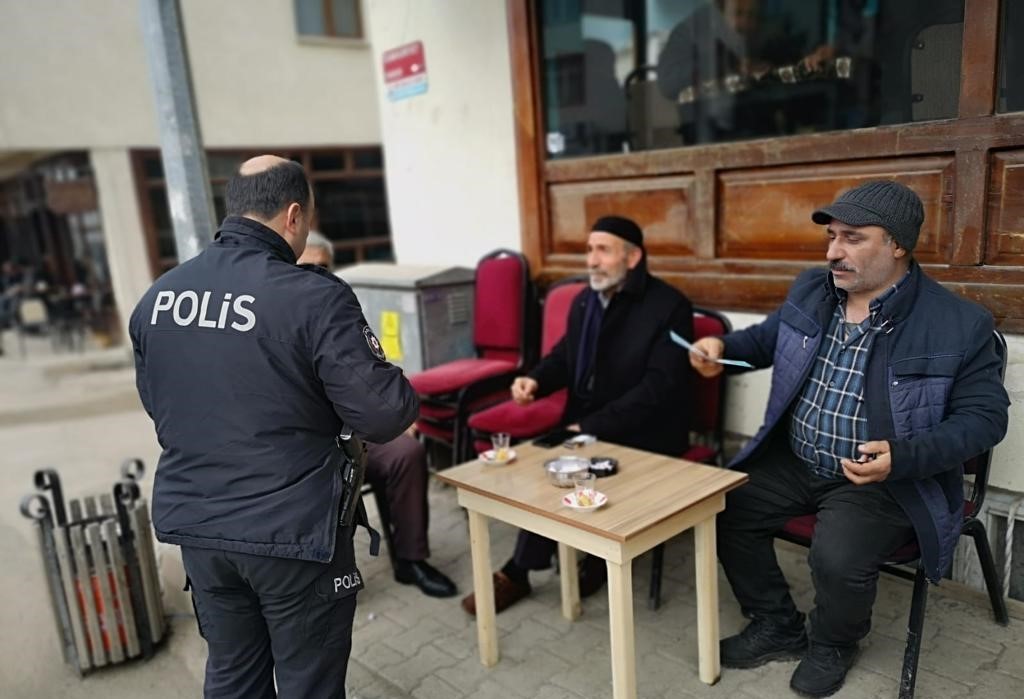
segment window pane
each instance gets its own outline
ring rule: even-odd
[[[366,247],[365,258],[368,261],[383,262],[394,262],[394,257],[391,244],[384,244],[382,245],[374,245]]]
[[[166,191],[162,186],[149,189],[149,200],[157,235],[157,257],[176,257],[176,247]]]
[[[332,152],[334,153],[321,153],[313,152],[311,159],[311,166],[314,171],[346,170],[344,153]]]
[[[215,213],[215,219],[218,226],[222,222],[226,215],[226,205],[225,200],[226,182],[218,182],[216,183],[211,183],[211,192]]]
[[[164,175],[162,165],[161,155],[157,154],[156,155],[143,157],[142,164],[144,174],[147,179],[162,179]]]
[[[358,0],[331,0],[334,26],[334,35],[341,37],[350,37],[357,38],[361,37],[361,31],[359,26],[357,4]]]
[[[389,235],[389,229],[384,184],[382,178],[368,178],[337,181],[316,182],[314,186],[320,231],[333,240],[339,240]]]
[[[354,163],[354,168],[358,170],[369,169],[379,170],[383,168],[382,153],[380,149],[363,149],[354,151],[353,155]]]
[[[621,0],[543,0],[540,28],[543,53],[542,80],[547,152],[553,157],[683,146],[956,117],[958,106],[964,0]]]
[[[301,35],[323,35],[327,33],[325,24],[323,0],[294,0],[297,33]]]
[[[998,103],[997,108],[999,112],[1024,111],[1024,3],[1006,0],[1002,3],[1003,15],[1000,33],[1001,37]]]
[[[242,154],[223,154],[207,153],[207,165],[210,179],[226,179],[234,176],[237,172],[239,167],[248,157]]]

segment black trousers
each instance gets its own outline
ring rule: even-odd
[[[870,631],[871,612],[876,596],[879,567],[895,550],[912,539],[915,533],[906,515],[882,482],[858,486],[845,479],[825,479],[815,475],[795,457],[782,434],[746,468],[751,480],[726,496],[726,508],[717,518],[719,560],[745,615],[787,620],[797,612],[775,554],[773,535],[794,515],[817,514],[817,522],[808,559],[815,591],[814,609],[810,615],[810,637],[813,642],[835,646],[854,644]]]
[[[551,567],[553,557],[557,551],[557,542],[537,534],[524,530],[519,530],[512,560],[519,567],[526,570],[543,570]]]
[[[190,584],[200,633],[209,645],[203,696],[207,698],[271,699],[279,695],[274,690],[274,675],[281,698],[344,699],[347,664],[350,652],[356,593],[364,586],[354,559],[351,528],[338,530],[333,561],[327,564],[182,546],[183,561]]]

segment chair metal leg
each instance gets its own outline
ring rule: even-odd
[[[393,570],[397,570],[397,557],[394,544],[389,504],[381,487],[374,486],[372,490],[381,523],[382,533],[386,543],[389,558]]]
[[[656,545],[652,552],[651,576],[648,603],[648,608],[653,611],[660,607],[660,599],[665,543]]]
[[[979,520],[972,518],[964,523],[962,532],[971,536],[975,543],[995,619],[1001,625],[1008,625],[1009,621],[1007,607],[1003,598],[1000,576],[995,566],[985,527]]]
[[[899,690],[899,699],[913,699],[916,682],[925,609],[928,591],[927,587],[928,583],[923,569],[918,568],[914,581],[913,591],[906,646]]]

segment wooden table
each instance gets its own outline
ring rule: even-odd
[[[488,516],[558,541],[563,616],[573,621],[581,614],[575,551],[582,550],[607,561],[613,694],[616,699],[635,698],[636,687],[631,561],[642,553],[692,527],[695,537],[699,672],[701,680],[712,685],[719,677],[717,566],[715,540],[715,515],[724,509],[725,493],[748,480],[745,474],[600,442],[576,450],[546,449],[526,444],[516,445],[517,461],[500,467],[475,460],[438,473],[439,479],[456,487],[459,504],[468,510],[480,656],[485,667],[496,664],[498,657],[488,523]],[[589,457],[596,455],[615,457],[619,462],[618,474],[597,480],[597,489],[608,495],[608,504],[598,510],[582,512],[561,505],[561,497],[570,491],[551,485],[542,466],[546,460],[565,454]]]

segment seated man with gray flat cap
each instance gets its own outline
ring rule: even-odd
[[[774,367],[764,425],[729,466],[749,473],[750,481],[727,495],[725,509],[718,517],[718,557],[749,624],[742,632],[721,641],[721,661],[725,667],[750,668],[777,659],[800,658],[789,685],[803,696],[825,697],[839,690],[856,658],[858,642],[869,633],[880,565],[896,550],[916,537],[927,578],[935,583],[949,570],[962,522],[964,504],[962,463],[998,443],[1006,432],[1008,399],[1000,377],[1001,362],[993,346],[993,318],[986,310],[950,292],[926,275],[912,257],[925,214],[919,195],[896,181],[871,181],[844,193],[833,204],[812,213],[813,222],[826,226],[828,268],[807,271],[796,279],[784,304],[761,323],[722,337],[700,339],[690,355],[691,365],[706,378],[721,373],[720,357],[744,360],[759,368]],[[772,538],[790,518],[810,514],[818,516],[808,558],[816,595],[807,631],[776,559]]]

